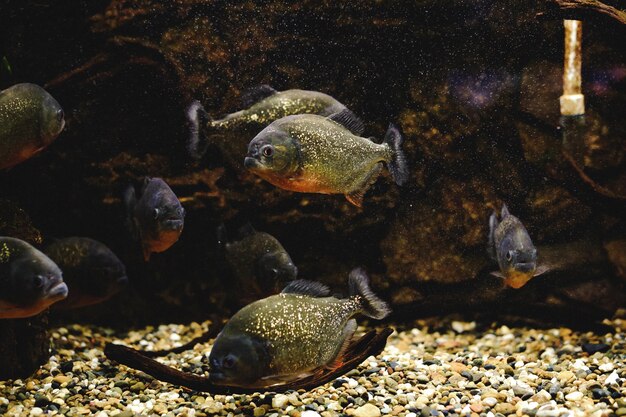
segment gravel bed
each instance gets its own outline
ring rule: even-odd
[[[173,324],[120,333],[104,328],[72,325],[52,330],[54,348],[49,362],[34,376],[28,379],[0,382],[0,415],[19,416],[63,415],[67,416],[128,417],[135,415],[197,417],[214,415],[235,416],[259,416],[326,417],[344,415],[359,417],[395,416],[417,417],[442,416],[500,417],[505,416],[557,417],[562,416],[626,416],[626,320],[617,319],[609,323],[617,328],[615,333],[600,335],[577,332],[565,328],[542,330],[495,325],[477,328],[476,323],[445,319],[433,327],[424,322],[417,322],[416,327],[393,333],[383,354],[376,358],[371,357],[356,369],[331,383],[310,391],[289,392],[284,394],[260,393],[252,395],[210,395],[169,385],[126,367],[114,365],[103,356],[103,344],[109,340],[148,350],[165,349],[183,344],[205,331],[210,323]],[[197,345],[194,350],[160,359],[165,363],[198,373],[206,373],[209,346]]]

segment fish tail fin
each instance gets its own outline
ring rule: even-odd
[[[189,130],[190,136],[187,145],[187,149],[190,155],[195,159],[200,159],[204,154],[206,150],[206,145],[200,150],[200,136],[201,124],[205,124],[212,119],[210,117],[202,105],[198,100],[194,100],[186,110],[186,114],[189,126]]]
[[[376,319],[381,319],[387,316],[391,311],[390,307],[382,300],[374,294],[369,285],[369,279],[364,269],[362,268],[354,268],[349,275],[349,281],[350,295],[353,297],[358,297],[364,315]]]
[[[405,155],[401,147],[403,141],[403,137],[398,128],[392,123],[390,123],[383,142],[388,145],[392,152],[391,160],[388,163],[388,167],[394,180],[398,186],[402,186],[407,182],[409,175],[408,163]]]

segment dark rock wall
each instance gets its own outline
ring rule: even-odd
[[[22,80],[45,84],[66,109],[68,125],[58,141],[40,156],[0,175],[2,193],[26,209],[46,238],[74,235],[90,236],[108,244],[127,263],[132,287],[108,305],[81,312],[80,317],[116,323],[200,319],[213,309],[227,313],[237,307],[226,297],[232,290],[217,250],[215,228],[224,221],[231,226],[249,221],[279,238],[299,267],[302,277],[322,280],[344,290],[348,270],[362,264],[372,273],[375,287],[397,305],[399,314],[412,316],[496,305],[521,307],[513,312],[524,316],[530,303],[560,308],[584,303],[592,308],[623,305],[623,279],[605,255],[598,268],[570,264],[564,273],[537,278],[520,291],[507,290],[486,272],[493,268],[485,254],[488,215],[505,201],[524,222],[538,245],[547,246],[585,240],[595,247],[625,238],[624,218],[567,182],[557,129],[562,55],[562,23],[537,20],[538,2],[464,1],[302,1],[294,4],[272,1],[71,1],[45,2],[4,0],[0,6],[0,47],[13,66],[13,75],[0,78],[3,87]],[[237,98],[245,88],[266,82],[278,89],[301,88],[325,91],[346,104],[366,121],[366,134],[381,138],[390,120],[400,123],[413,172],[409,184],[400,190],[385,173],[368,194],[363,210],[352,206],[341,196],[296,194],[278,189],[240,170],[232,149],[243,149],[254,133],[237,131],[224,140],[235,148],[214,146],[199,164],[185,156],[186,127],[183,110],[196,97],[214,117],[238,109]],[[585,146],[584,165],[593,179],[616,193],[626,193],[624,175],[626,76],[625,33],[613,25],[584,25],[584,76],[590,131]],[[189,212],[182,238],[174,247],[145,264],[125,229],[120,195],[124,187],[144,175],[165,177]],[[591,289],[562,296],[565,287],[588,282]],[[598,276],[612,291],[593,291]]]

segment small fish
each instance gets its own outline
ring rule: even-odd
[[[350,273],[349,280],[351,296],[345,300],[332,297],[327,287],[319,283],[302,280],[293,281],[279,294],[255,302],[243,308],[232,317],[217,337],[209,356],[210,368],[209,378],[213,383],[245,387],[265,387],[289,381],[309,374],[312,370],[322,368],[334,369],[342,364],[335,360],[340,358],[347,347],[357,327],[356,320],[352,318],[359,312],[376,319],[386,318],[390,311],[389,307],[371,291],[366,273],[361,269],[355,269]]]
[[[509,213],[507,206],[503,204],[500,221],[495,211],[490,217],[489,223],[490,227],[488,251],[491,257],[498,263],[500,271],[492,272],[492,275],[503,278],[506,285],[512,288],[518,289],[522,287],[531,279],[546,272],[548,268],[544,266],[537,266],[537,251],[531,240],[527,231],[519,219]]]
[[[128,213],[128,219],[129,227],[135,238],[141,242],[145,261],[149,260],[152,253],[160,253],[171,247],[179,238],[182,232],[184,224],[185,211],[177,197],[168,185],[160,178],[152,178],[146,177],[137,197],[135,187],[129,186],[126,191],[124,197]]]
[[[0,237],[0,319],[32,317],[45,310],[51,305],[66,298],[68,294],[68,288],[63,280],[61,270],[50,258],[26,242],[10,237]]]
[[[349,130],[350,115],[344,112],[325,117],[314,115],[303,115],[287,116],[272,123],[258,134],[250,143],[244,165],[255,174],[276,186],[290,191],[330,194],[344,194],[351,203],[360,207],[367,189],[374,183],[385,163],[397,184],[402,186],[408,178],[408,170],[405,156],[401,149],[402,137],[399,131],[393,124],[389,126],[383,144],[377,144],[369,139],[358,136]]]
[[[128,283],[125,267],[116,255],[105,245],[95,240],[84,237],[71,237],[56,241],[45,249],[45,254],[56,263],[63,272],[64,279],[70,290],[69,296],[64,300],[56,304],[53,308],[70,309],[96,304],[105,301],[123,289]]]
[[[228,241],[225,230],[223,226],[218,229],[218,236],[223,246],[226,260],[230,268],[240,284],[250,288],[255,294],[265,296],[277,292],[290,281],[296,279],[298,270],[288,253],[278,240],[268,233],[256,231],[251,225],[247,224],[239,230],[239,240],[233,241]]]
[[[64,113],[58,102],[47,92],[42,88],[34,84],[25,83],[15,85],[7,89],[0,91],[0,169],[10,168],[28,159],[51,144],[61,132],[65,126]]]
[[[344,111],[350,112],[354,129],[358,135],[364,130],[363,122],[348,110],[346,106],[327,94],[315,91],[292,89],[279,92],[267,85],[261,85],[244,93],[241,100],[244,109],[227,115],[221,119],[211,119],[200,103],[195,100],[187,110],[191,134],[188,147],[191,154],[198,159],[204,152],[199,150],[200,144],[200,124],[204,124],[209,135],[243,129],[255,134],[270,123],[285,116],[299,114],[315,114],[326,116]],[[238,143],[236,148],[232,142],[238,142],[229,138],[228,143],[223,143],[224,147],[233,147],[230,151],[238,155],[238,161],[245,152],[247,143]]]

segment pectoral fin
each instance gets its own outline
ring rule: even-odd
[[[550,271],[551,269],[552,268],[548,265],[539,265],[536,269],[533,275],[533,277],[535,277],[541,275]]]
[[[489,273],[491,274],[489,275],[503,279],[507,279],[506,278],[500,271],[493,271]]]

